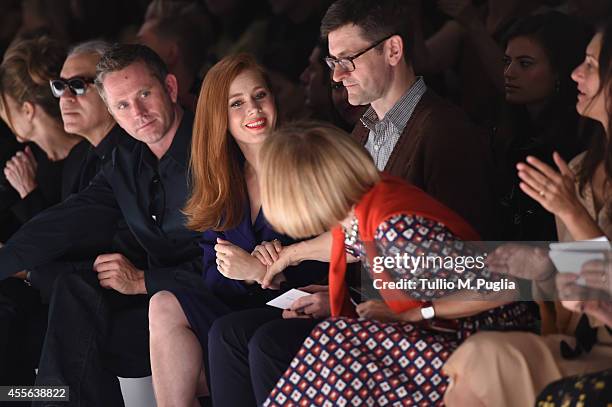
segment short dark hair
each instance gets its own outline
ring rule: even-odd
[[[103,81],[106,74],[124,69],[129,66],[137,62],[142,62],[149,70],[151,74],[163,84],[168,73],[168,70],[165,64],[158,54],[148,47],[140,44],[114,44],[101,58],[96,67],[96,72],[95,85],[102,98],[105,99]]]
[[[326,39],[330,32],[349,24],[354,24],[360,28],[365,39],[374,42],[395,34],[400,36],[404,44],[404,59],[408,62],[411,58],[411,48],[409,40],[410,29],[409,24],[409,15],[410,7],[405,0],[338,0],[329,7],[322,20],[321,27],[321,37]]]

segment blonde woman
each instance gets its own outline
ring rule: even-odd
[[[378,290],[383,300],[371,300],[351,307],[345,282],[347,253],[361,260],[370,276],[373,256],[392,257],[411,246],[424,255],[435,256],[449,248],[467,255],[468,249],[462,249],[461,240],[478,240],[478,234],[459,216],[421,190],[399,179],[378,172],[370,156],[343,131],[328,125],[305,123],[284,128],[269,137],[261,151],[261,185],[263,210],[272,227],[297,239],[331,232],[329,291],[332,317],[316,326],[264,404],[269,406],[284,405],[288,399],[298,405],[333,403],[379,403],[381,397],[394,402],[435,405],[440,403],[448,380],[441,372],[442,364],[465,337],[479,329],[529,329],[533,320],[525,304],[511,302],[511,298],[502,295],[479,301],[433,301],[438,295],[425,290]],[[380,274],[391,280],[403,278],[436,280],[445,276],[443,269],[418,269],[411,276],[394,267]],[[435,326],[447,327],[444,332]]]

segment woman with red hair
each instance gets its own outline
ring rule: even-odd
[[[204,371],[209,328],[219,316],[247,308],[262,307],[279,292],[262,289],[257,282],[261,282],[266,272],[266,259],[259,253],[253,253],[255,247],[265,242],[273,245],[290,244],[295,241],[270,229],[262,213],[259,185],[260,171],[258,157],[260,148],[270,131],[276,127],[277,109],[264,71],[249,54],[238,54],[224,58],[207,72],[199,97],[194,125],[190,163],[192,191],[184,209],[189,228],[203,232],[201,243],[203,250],[203,279],[208,290],[204,292],[194,291],[159,292],[151,298],[149,312],[151,361],[154,387],[158,406],[193,406],[198,404],[197,396],[208,394]],[[308,282],[299,278],[314,279],[324,274],[324,267],[319,267],[320,273],[313,269],[300,274],[288,269],[279,280],[286,280],[290,284],[303,284]],[[265,309],[262,319],[280,318],[280,310]],[[240,281],[227,279],[224,274],[235,274],[237,270],[245,277]]]

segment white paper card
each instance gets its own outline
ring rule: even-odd
[[[604,260],[604,253],[599,251],[588,251],[550,250],[549,256],[559,273],[579,273],[583,264],[591,260]]]
[[[302,297],[310,295],[310,293],[296,289],[291,289],[278,297],[268,302],[267,305],[268,305],[282,309],[289,309],[295,300]]]
[[[609,241],[604,237],[603,238],[599,238],[587,240],[557,243],[550,243],[548,247],[552,250],[559,250],[582,251],[602,251],[611,250],[611,246]]]

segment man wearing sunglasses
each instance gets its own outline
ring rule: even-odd
[[[109,113],[93,84],[95,74],[97,62],[110,45],[101,41],[91,41],[79,44],[72,48],[63,64],[59,78],[51,81],[51,87],[48,91],[58,98],[64,129],[67,133],[77,134],[85,138],[73,147],[63,163],[61,197],[62,201],[85,189],[101,167],[103,162],[111,157],[111,153],[119,139],[130,140]],[[14,313],[15,326],[24,326],[23,330],[16,328],[0,333],[10,338],[11,343],[18,343],[27,338],[27,352],[13,353],[12,362],[0,368],[25,385],[24,380],[34,377],[34,370],[38,365],[38,361],[47,324],[47,309],[56,278],[61,274],[83,269],[91,271],[91,263],[98,253],[108,251],[113,246],[125,253],[136,262],[142,263],[143,254],[130,248],[137,246],[126,224],[108,224],[103,228],[99,228],[86,239],[74,241],[69,250],[47,262],[17,273],[15,277],[24,279],[27,284],[12,285],[12,301],[1,306],[0,314],[10,308]],[[48,239],[31,236],[32,254],[45,247]],[[20,367],[12,369],[13,363]],[[41,219],[47,218],[43,212]],[[15,372],[23,372],[20,377]]]
[[[131,137],[124,135],[87,188],[28,224],[0,250],[0,279],[17,269],[28,268],[57,257],[75,242],[91,240],[106,225],[124,221],[136,238],[137,245],[147,255],[143,266],[119,251],[101,252],[88,270],[62,274],[57,280],[50,304],[48,329],[39,366],[37,385],[70,385],[70,405],[111,406],[124,404],[116,376],[137,377],[150,375],[147,314],[149,296],[162,289],[204,289],[201,278],[201,250],[198,246],[199,233],[186,229],[182,210],[188,193],[187,170],[194,116],[177,105],[178,88],[176,79],[153,50],[140,45],[116,45],[106,52],[97,65],[97,89],[114,119]],[[76,115],[83,113],[76,106],[84,85],[73,78],[77,75],[61,75],[66,83],[53,83],[54,92],[61,93],[60,103]],[[34,239],[45,242],[32,253],[28,253]],[[84,96],[93,88],[88,84]]]
[[[59,101],[65,132],[81,135],[85,139],[74,147],[64,164],[62,188],[62,198],[67,199],[71,194],[75,194],[85,189],[107,159],[121,137],[126,137],[124,131],[116,124],[93,85],[96,65],[103,53],[110,48],[110,44],[100,41],[91,41],[77,45],[71,49],[63,65],[59,78],[50,81],[51,92]],[[96,232],[97,241],[92,240],[82,245],[75,243],[69,253],[64,257],[71,261],[56,261],[29,269],[23,277],[39,290],[45,303],[49,300],[55,279],[60,273],[73,270],[88,263],[85,259],[90,257],[100,250],[108,250],[112,237],[115,233],[115,225],[108,225],[104,230],[100,229]],[[37,246],[44,246],[45,242],[41,241]]]

